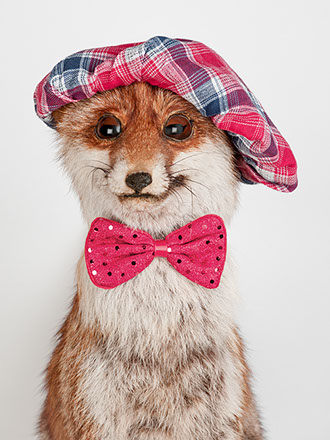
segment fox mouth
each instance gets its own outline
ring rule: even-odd
[[[136,192],[132,194],[123,194],[117,196],[121,201],[130,200],[128,199],[144,200],[152,202],[158,202],[162,201],[168,197],[172,193],[176,192],[176,189],[180,187],[185,186],[185,176],[181,175],[173,177],[169,175],[169,184],[166,190],[162,194],[158,195],[150,193],[146,193]]]
[[[149,200],[158,201],[162,200],[167,197],[168,193],[168,191],[165,191],[163,194],[158,196],[150,193],[140,193],[128,194],[118,195],[119,199],[123,200],[128,199],[142,199]]]

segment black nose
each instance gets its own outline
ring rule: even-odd
[[[137,192],[141,192],[143,188],[147,187],[152,181],[152,177],[149,173],[141,172],[136,172],[138,173],[129,174],[126,178],[126,185],[133,189]]]

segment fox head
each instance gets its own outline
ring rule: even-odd
[[[59,157],[65,170],[71,178],[73,187],[79,197],[83,213],[88,223],[97,217],[106,217],[146,231],[160,237],[196,218],[209,213],[219,214],[227,224],[233,215],[237,202],[238,183],[239,179],[235,163],[236,157],[235,149],[225,132],[217,128],[209,118],[203,116],[192,104],[173,92],[142,82],[98,93],[90,98],[63,106],[52,113],[59,139]]]

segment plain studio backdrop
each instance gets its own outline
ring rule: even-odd
[[[253,186],[241,185],[240,208],[229,230],[229,238],[237,263],[240,279],[239,323],[247,345],[249,362],[255,377],[254,386],[268,436],[271,440],[329,440],[330,425],[329,382],[330,363],[329,348],[330,271],[329,146],[329,32],[329,1],[280,0],[187,2],[171,1],[162,2],[66,1],[47,2],[43,1],[8,2],[1,12],[1,209],[1,283],[0,440],[22,440],[35,438],[35,426],[42,402],[43,372],[54,345],[54,336],[66,314],[74,293],[74,270],[87,231],[76,198],[54,159],[55,149],[53,133],[34,114],[32,97],[36,84],[65,56],[82,49],[142,41],[157,35],[198,40],[213,48],[233,67],[259,99],[292,148],[298,161],[299,187],[293,194],[282,194],[260,185]]]

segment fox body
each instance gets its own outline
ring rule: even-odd
[[[71,310],[58,335],[58,342],[47,369],[46,378],[46,398],[39,425],[40,439],[45,440],[166,440],[261,440],[263,435],[250,384],[250,374],[244,356],[244,348],[235,321],[236,286],[229,241],[229,252],[219,287],[210,291],[190,281],[177,272],[164,258],[156,258],[141,274],[112,290],[99,289],[90,281],[82,254],[77,266],[77,289]],[[53,112],[59,143],[58,155],[80,200],[82,211],[88,225],[97,217],[105,217],[145,231],[160,240],[174,230],[201,216],[212,213],[221,216],[227,226],[236,210],[239,184],[235,150],[226,133],[218,129],[209,118],[202,116],[192,104],[173,92],[141,82],[99,93],[88,99],[66,105]],[[114,136],[99,125],[108,119],[118,126]],[[176,128],[189,131],[181,139],[175,136]]]

